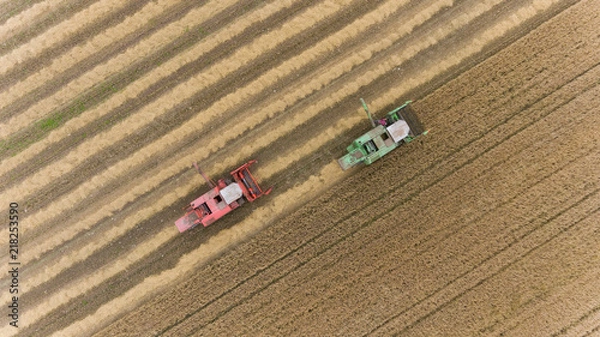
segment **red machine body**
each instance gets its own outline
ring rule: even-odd
[[[184,232],[200,224],[206,227],[238,207],[246,201],[252,202],[263,195],[268,195],[271,191],[273,187],[263,191],[250,171],[249,167],[257,161],[251,160],[230,173],[233,179],[221,179],[215,182],[207,178],[194,162],[194,166],[207,182],[211,189],[193,201],[186,208],[186,214],[175,222],[176,226],[180,232]]]

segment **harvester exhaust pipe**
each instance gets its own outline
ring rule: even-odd
[[[360,100],[364,109],[366,112],[369,119],[371,123],[373,128],[374,128],[377,126],[374,120],[373,119],[369,109],[366,103],[363,98],[360,98]]]

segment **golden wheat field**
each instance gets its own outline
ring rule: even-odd
[[[0,279],[2,318],[0,336],[515,336],[600,336],[600,0],[216,0],[212,1],[0,0],[0,211],[4,220],[1,262],[5,271]],[[208,189],[191,165],[195,160],[211,178],[220,178],[250,159],[258,160],[252,171],[263,186],[275,186],[272,193],[242,207],[208,227],[179,233],[174,224],[187,204]],[[371,165],[342,171],[336,161],[352,141],[371,127],[358,100],[363,97],[378,117],[408,100],[429,132]]]

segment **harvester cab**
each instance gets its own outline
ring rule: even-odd
[[[347,148],[348,153],[337,160],[342,169],[345,170],[362,163],[369,165],[402,144],[407,143],[411,141],[422,134],[427,134],[412,108],[409,101],[391,111],[383,118],[377,120],[373,118],[369,109],[365,101],[361,98],[361,102],[365,110],[373,128],[368,132],[353,141]]]
[[[193,165],[209,186],[210,190],[194,200],[185,209],[187,213],[175,222],[176,226],[181,233],[201,224],[206,227],[241,205],[246,201],[251,202],[264,195],[268,195],[271,191],[273,187],[263,191],[250,171],[249,167],[257,161],[251,160],[230,173],[233,179],[220,179],[216,182],[210,179],[201,171],[196,163]]]

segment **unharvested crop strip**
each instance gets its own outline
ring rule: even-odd
[[[451,228],[450,231],[454,235],[459,232],[464,232],[465,227],[469,228],[473,226],[473,224],[482,223],[489,223],[490,220],[480,219],[475,219],[467,221],[459,219],[455,219],[450,227],[449,224],[439,224],[435,227],[447,227]],[[517,193],[516,197],[507,201],[513,204],[518,204],[524,202],[535,203],[531,196],[527,197],[518,194],[515,189],[515,193]],[[444,244],[442,241],[446,239],[445,237],[440,241],[432,242],[428,242],[427,245],[435,249],[437,247],[455,247],[450,243]],[[540,183],[536,183],[536,185],[525,189],[532,191],[528,191],[529,194],[538,195],[532,192],[535,190],[539,190]],[[385,251],[385,245],[383,245],[379,242],[375,243],[371,243],[371,246],[375,245]],[[504,214],[509,213],[505,211],[495,210],[494,213]],[[410,242],[403,245],[411,248],[411,250],[415,248],[413,246]],[[511,208],[504,203],[498,206],[504,208]],[[465,224],[461,227],[463,228],[459,227],[457,231],[454,227],[458,224]],[[420,256],[423,252],[415,252],[410,255],[416,255]],[[395,274],[395,270],[389,270],[385,271],[391,274]],[[429,252],[432,256],[436,256],[440,253],[433,252]],[[423,240],[416,238],[415,240],[418,242],[423,242]],[[568,199],[567,193],[565,193],[564,199]],[[381,234],[383,241],[386,234]],[[571,165],[565,162],[565,166],[568,167]],[[411,206],[407,205],[406,207],[408,211]],[[497,241],[504,242],[502,238]],[[563,170],[562,174],[565,175],[565,170]],[[561,181],[565,179],[559,178],[558,180]],[[400,261],[398,265],[403,265]],[[554,177],[553,180],[556,181],[556,177]],[[449,196],[447,197],[452,200],[453,199]],[[514,233],[519,236],[522,234],[518,234]],[[403,252],[398,254],[404,254]],[[542,179],[547,179],[546,177]],[[430,241],[429,239],[426,241]],[[443,265],[443,261],[441,264]],[[475,229],[470,229],[473,230]],[[506,229],[509,230],[511,229]]]
[[[535,252],[522,259],[509,263],[503,271],[464,293],[460,294],[456,300],[443,305],[444,307],[412,329],[431,332],[431,323],[439,319],[443,319],[454,312],[457,307],[461,307],[482,293],[487,293],[486,289],[497,285],[502,288],[502,281],[509,283],[514,279],[513,273],[539,265],[554,264],[554,270],[562,268],[561,264],[556,262],[563,257],[555,256],[551,261],[544,261],[544,255],[553,255],[557,253],[556,249],[562,245],[561,241],[569,241],[575,238],[575,241],[585,240],[588,253],[595,248],[588,239],[598,235],[589,230],[591,224],[598,221],[598,209],[593,214],[584,215],[576,227],[565,229],[555,240],[543,242],[538,247],[531,247]],[[526,276],[519,278],[532,287],[531,291],[520,294],[525,302],[518,305],[519,309],[529,304],[533,297],[544,295],[546,291],[552,292],[562,288],[561,283],[565,282],[566,274],[554,273],[543,280],[528,280]],[[499,332],[494,335],[529,335],[532,330],[543,335],[549,335],[560,328],[560,322],[567,318],[561,314],[557,314],[553,319],[543,323],[535,318],[519,324],[514,330]],[[548,232],[562,231],[562,226],[573,222],[570,218],[563,221],[554,221],[545,226],[549,227],[542,233],[538,232],[523,239],[525,241],[533,241],[535,236],[548,236]],[[581,264],[593,268],[599,261],[592,256],[580,251],[575,258],[582,258]],[[572,277],[580,277],[584,270],[578,269],[575,263],[564,267],[569,271]],[[467,335],[478,327],[473,327],[467,332],[458,325],[453,332],[458,335]],[[568,256],[575,249],[562,246],[561,249],[563,254]],[[563,309],[568,308],[571,298],[563,298]],[[517,256],[521,254],[522,247],[515,243],[514,248]],[[551,318],[552,309],[548,308],[543,314]],[[476,274],[467,276],[469,278],[477,278],[481,276]],[[539,286],[545,288],[543,291],[535,288]],[[485,309],[478,311],[485,316]],[[476,312],[477,306],[471,310]],[[520,289],[515,291],[518,295]],[[570,314],[574,311],[571,307]],[[595,260],[596,263],[589,263]],[[583,247],[579,246],[575,250]],[[583,287],[578,290],[583,291]],[[469,325],[477,324],[474,322]]]
[[[495,261],[505,254],[511,260],[513,242],[492,255],[487,257],[477,265],[455,278],[447,284],[418,302],[409,308],[393,316],[380,325],[378,329],[386,325],[392,321],[405,322],[408,320],[408,316],[415,317],[412,311],[415,310],[420,311],[425,310],[424,316],[421,316],[411,323],[407,327],[413,326],[426,317],[434,313],[424,307],[430,308],[433,304],[436,307],[434,311],[439,311],[439,294],[446,292],[446,286],[451,284],[455,284],[461,280],[465,280],[465,276],[479,269],[489,267],[506,269],[509,265],[504,265],[501,267],[493,267],[498,263],[490,263],[490,261]],[[566,209],[558,210],[556,214],[551,216],[549,220],[543,222],[539,225],[521,234],[520,238],[530,237],[539,238],[544,235],[530,235],[550,222],[582,204],[594,207],[594,201],[598,196],[598,189],[580,198],[572,204],[568,205]],[[588,153],[578,157],[577,165],[570,165],[564,168],[560,171],[560,175],[570,175],[576,172],[580,175],[590,171],[589,169],[590,159],[593,163],[595,159],[591,159],[587,156],[595,152],[589,150]],[[561,183],[566,184],[564,177],[553,178]],[[523,244],[517,237],[514,241],[518,246]],[[460,294],[456,296],[452,295],[455,300]],[[595,158],[596,163],[599,158]],[[478,282],[476,283],[480,284],[484,281]],[[491,276],[485,278],[488,280]],[[381,331],[385,334],[387,332]],[[535,217],[532,221],[536,220]]]
[[[172,23],[107,61],[97,66],[73,80],[52,95],[41,100],[23,112],[0,125],[0,138],[6,138],[32,124],[37,120],[44,117],[92,87],[136,62],[140,55],[148,55],[157,49],[182,35],[186,34],[186,27],[199,24],[229,7],[231,3],[220,0],[217,4],[211,3],[191,11],[181,19]],[[179,4],[177,1],[163,0],[159,2],[150,2],[139,11],[114,27],[110,27],[83,45],[75,47],[55,61],[49,66],[19,82],[0,95],[1,108],[33,91],[44,84],[52,80],[61,73],[119,40],[124,38],[140,29],[138,22],[150,22]]]
[[[391,196],[388,197],[393,200],[397,200],[397,197]],[[357,236],[362,238],[369,237],[364,235],[366,234],[361,234],[363,235]],[[385,233],[378,233],[378,235],[380,235],[383,237],[385,237]],[[413,245],[411,244],[406,244],[407,247],[411,247],[412,249]],[[274,309],[271,309],[277,312],[279,309],[272,308]],[[436,246],[440,246],[437,243],[433,245]],[[297,280],[297,282],[302,282],[301,278],[300,280]],[[323,270],[323,267],[320,267],[319,270]],[[280,290],[286,292],[289,290]],[[292,318],[291,316],[290,319],[294,320],[293,316]],[[446,177],[450,175],[448,174],[444,175],[446,176]],[[377,244],[377,246],[380,246],[380,244]],[[390,271],[390,273],[393,273],[393,271]],[[321,278],[324,275],[320,275]],[[380,217],[381,216],[378,216],[378,220]],[[361,208],[364,209],[364,208],[365,207]],[[318,303],[317,306],[319,306]],[[360,271],[363,272],[365,271]]]
[[[96,21],[116,10],[126,6],[127,2],[115,0],[100,0],[87,8],[79,12],[69,19],[47,30],[47,31],[14,50],[8,54],[0,57],[0,76],[25,61],[36,57],[46,49],[63,41],[80,30],[92,24]]]
[[[447,284],[421,302],[416,305],[414,310],[421,310],[425,312],[422,316],[417,317],[413,315],[404,314],[393,319],[404,321],[400,325],[405,327],[393,332],[389,330],[379,332],[374,335],[397,336],[405,333],[433,315],[439,312],[468,293],[497,277],[518,263],[522,263],[529,257],[550,243],[559,239],[567,232],[582,226],[589,218],[589,214],[575,219],[566,219],[562,221],[556,220],[562,218],[564,214],[571,212],[577,207],[595,198],[593,202],[597,203],[598,190],[584,197],[571,207],[555,215],[537,231],[529,233],[509,245],[492,256],[483,264],[476,266],[460,277]],[[591,214],[598,215],[600,209],[596,208]],[[403,325],[409,320],[413,320],[408,326]]]
[[[545,127],[542,127],[540,128],[545,129]],[[569,108],[569,111],[573,109]],[[576,127],[575,129],[577,129]],[[588,96],[589,96],[589,95],[588,94]],[[592,124],[593,124],[593,123],[592,122]],[[539,145],[539,144],[538,143],[538,145]],[[543,146],[543,145],[542,144],[542,146]]]
[[[14,169],[23,161],[30,161],[54,144],[69,137],[73,133],[84,128],[89,124],[96,121],[109,112],[122,105],[129,99],[137,96],[192,60],[196,59],[217,48],[221,44],[235,37],[252,24],[267,17],[273,13],[291,5],[292,1],[278,1],[274,4],[267,5],[262,9],[254,11],[214,34],[201,41],[190,48],[161,65],[123,89],[118,95],[114,95],[107,101],[95,108],[67,122],[63,127],[53,131],[47,137],[31,146],[18,155],[20,156],[4,159],[0,168],[0,175],[3,175]],[[195,19],[197,24],[202,23],[202,19],[218,14],[214,9],[208,10],[203,7],[190,12],[190,19]]]
[[[260,37],[252,43],[237,50],[234,54],[210,68],[207,72],[199,74],[186,82],[180,84],[159,99],[146,106],[142,111],[130,116],[106,132],[99,134],[79,145],[64,158],[44,168],[35,175],[26,180],[20,185],[6,191],[0,199],[7,195],[14,195],[17,188],[21,197],[26,198],[37,190],[51,183],[57,178],[70,172],[86,158],[111,145],[129,135],[136,130],[148,125],[158,117],[168,112],[171,107],[202,89],[218,81],[247,62],[258,57],[262,52],[272,49],[288,38],[299,34],[314,24],[327,18],[343,8],[342,3],[326,1],[301,13],[278,29],[271,31]],[[207,123],[206,118],[202,124]]]
[[[432,79],[437,75],[448,69],[459,64],[463,60],[481,51],[483,48],[494,40],[504,35],[513,28],[530,19],[549,8],[559,0],[538,0],[514,13],[504,20],[495,24],[493,27],[487,29],[476,38],[469,42],[468,46],[462,46],[462,48],[458,48],[451,53],[453,57],[445,59],[426,71],[419,73],[418,77],[404,79],[402,85],[402,89],[397,88],[393,88],[384,93],[379,100],[373,102],[374,106],[386,103],[398,96],[399,92],[404,93],[410,89],[423,84]]]
[[[100,179],[95,179],[83,185],[74,192],[75,195],[83,196],[103,185],[106,180],[114,177],[115,172],[120,172],[131,167],[130,160],[134,162],[141,161],[145,158],[151,157],[153,153],[159,152],[164,150],[158,144],[152,143],[138,152],[131,158],[119,164],[102,175]],[[204,158],[208,155],[205,150],[197,150],[193,153],[189,154],[158,174],[148,180],[144,179],[144,183],[133,188],[130,193],[134,198],[150,190],[167,178],[179,171],[179,167],[186,167],[187,163],[194,160],[198,160],[197,156]],[[78,229],[70,228],[63,231],[53,239],[54,244],[44,244],[36,246],[47,249],[64,240],[90,225],[108,214],[106,211],[97,216],[93,215],[89,217],[83,222],[78,222]],[[177,130],[170,134],[187,137],[197,131],[189,128],[196,128],[198,123],[203,119],[195,118],[187,124],[184,130]],[[269,108],[263,109],[258,109],[258,111],[266,115],[260,119],[265,120],[269,115],[273,114],[272,110],[278,109],[282,109],[278,101]],[[36,223],[44,223],[50,219],[51,214],[46,211],[37,213],[43,218],[38,218],[33,214],[33,218]],[[318,47],[309,50],[309,55],[319,55],[321,51],[318,49],[328,49],[336,46],[328,43],[323,46],[319,45]],[[238,131],[234,129],[234,133],[227,139],[217,138],[214,145],[215,147],[219,147],[226,143],[229,139],[235,139]],[[298,64],[299,60],[294,59],[290,64],[283,66],[285,74],[291,72]],[[275,79],[282,76],[278,68],[264,76],[266,78]],[[236,94],[223,100],[221,104],[228,104],[232,98],[237,101],[242,94],[236,92]],[[255,85],[247,86],[248,90],[253,90],[266,80],[261,77]],[[63,208],[60,203],[56,203],[49,207],[59,213]],[[71,207],[75,200],[67,197],[62,204]],[[176,142],[168,137],[160,142],[166,145],[170,145]],[[40,254],[37,250],[30,255],[34,258]],[[307,59],[307,63],[311,58],[302,54],[300,59]],[[305,88],[295,93],[299,95],[306,92]],[[242,123],[244,128],[253,126],[246,123]],[[320,81],[316,81],[311,85],[319,85]],[[156,177],[162,177],[163,180],[156,181]],[[120,205],[113,202],[110,204],[119,207]],[[336,78],[335,74],[340,72],[336,70],[332,78]],[[205,147],[211,148],[213,142]],[[211,171],[219,172],[216,168]],[[198,115],[204,118],[203,113]],[[127,195],[128,200],[133,200]],[[153,151],[149,153],[146,151]]]

